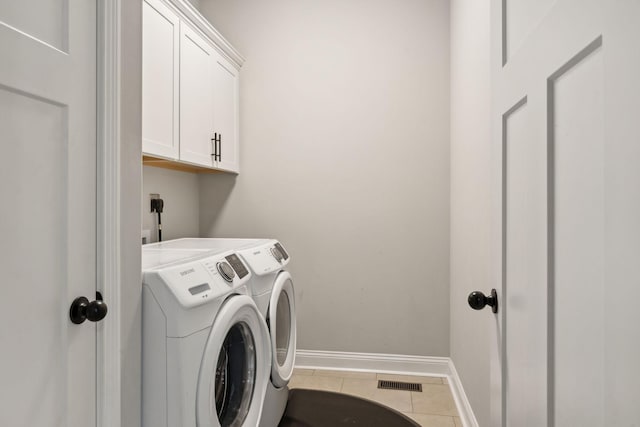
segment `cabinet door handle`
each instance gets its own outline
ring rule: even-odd
[[[218,156],[217,147],[217,133],[214,133],[214,138],[211,139],[211,141],[213,145],[213,153],[210,155],[213,157],[213,161],[216,161]]]
[[[218,141],[219,145],[218,152],[218,160],[221,161],[222,159],[222,133],[218,134]]]

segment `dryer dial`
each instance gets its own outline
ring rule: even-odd
[[[270,250],[273,257],[280,263],[282,263],[285,258],[281,251],[276,247],[272,247]]]
[[[215,265],[222,278],[228,282],[232,282],[234,277],[236,276],[235,272],[231,266],[226,262],[219,262]]]

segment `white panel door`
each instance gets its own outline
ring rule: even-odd
[[[96,425],[96,324],[89,322],[79,325],[72,324],[69,318],[69,307],[76,296],[84,296],[94,300],[96,288],[96,1],[43,0],[38,2],[0,1],[0,138],[2,142],[0,161],[0,194],[2,198],[2,219],[0,223],[0,361],[0,425],[15,427],[51,426],[84,427]]]
[[[189,162],[209,167],[213,166],[213,140],[214,136],[213,115],[213,94],[212,69],[214,58],[214,49],[203,37],[187,25],[182,22],[180,41],[180,159]]]
[[[637,307],[637,294],[640,287],[640,60],[637,45],[640,35],[640,1],[564,0],[533,2],[518,0],[493,0],[493,103],[496,185],[501,191],[496,204],[496,238],[499,245],[498,294],[500,311],[496,316],[496,350],[492,360],[492,425],[507,427],[574,426],[589,427],[640,426],[640,311]]]
[[[213,83],[214,129],[218,136],[217,161],[214,165],[218,168],[239,173],[239,151],[238,130],[239,126],[238,119],[239,115],[238,104],[239,72],[216,51],[213,66]]]
[[[180,28],[178,15],[159,0],[144,0],[143,4],[142,91],[142,148],[144,153],[175,159],[179,158],[179,62]]]

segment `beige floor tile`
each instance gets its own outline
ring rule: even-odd
[[[295,368],[294,367],[293,374],[296,375],[312,375],[314,374],[314,370],[313,369]]]
[[[319,376],[330,376],[346,378],[365,379],[376,379],[376,373],[372,372],[346,371],[336,370],[332,370],[318,369],[314,371],[314,375]]]
[[[423,392],[411,392],[413,410],[410,412],[437,415],[459,416],[450,389],[448,385],[426,384],[423,387]]]
[[[377,388],[377,380],[358,379],[350,378],[345,378],[342,387],[342,393],[348,394],[377,402],[402,412],[411,412],[412,409],[410,392],[405,391],[383,390]]]
[[[301,388],[340,392],[375,401],[404,413],[414,419],[423,427],[462,427],[462,423],[459,417],[446,377],[440,377],[388,374],[377,374],[367,372],[296,368],[289,384],[289,388]],[[392,390],[382,390],[377,388],[378,379],[394,381],[415,382],[423,384],[423,392],[412,392]]]
[[[423,414],[411,413],[406,413],[404,414],[418,423],[423,427],[455,427],[454,418],[449,416],[444,416]]]
[[[406,391],[386,390],[376,389],[372,400],[401,412],[412,412],[411,392]]]
[[[411,382],[425,384],[442,384],[442,377],[421,376],[409,375],[387,374],[377,374],[377,379],[380,380],[398,381],[405,382]]]
[[[293,374],[288,384],[289,389],[294,388],[299,388],[302,384],[302,379],[305,375],[299,375]]]
[[[341,391],[343,379],[339,377],[320,376],[310,375],[294,375],[289,384],[289,388],[302,388],[337,392]]]
[[[369,399],[373,399],[374,396],[377,390],[377,380],[365,379],[361,379],[347,378],[344,379],[341,391],[346,394],[352,395]]]

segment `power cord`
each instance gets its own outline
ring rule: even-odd
[[[158,199],[151,199],[151,212],[157,212],[158,216],[158,242],[162,242],[162,233],[161,214],[163,210],[164,203],[162,199],[156,198]]]

